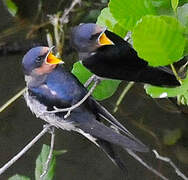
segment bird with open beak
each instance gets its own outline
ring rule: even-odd
[[[100,77],[114,79],[146,83],[153,85],[160,86],[176,86],[180,85],[179,81],[176,78],[172,72],[168,68],[164,67],[156,67],[156,68],[149,66],[146,61],[138,57],[137,52],[133,49],[129,43],[114,33],[109,31],[105,28],[93,23],[87,23],[85,24],[81,24],[77,26],[72,29],[71,38],[71,42],[73,47],[77,50],[79,54],[79,58],[82,62],[83,65],[96,75]]]
[[[44,47],[35,47],[28,51],[23,58],[22,64],[26,82],[28,89],[24,96],[27,104],[31,110],[36,116],[61,129],[69,131],[75,131],[83,135],[103,150],[114,163],[120,168],[125,170],[124,164],[112,146],[117,145],[126,150],[127,148],[136,151],[143,152],[147,152],[148,148],[141,142],[137,139],[121,124],[111,115],[95,100],[91,96],[82,104],[78,107],[74,109],[68,117],[64,118],[66,112],[48,113],[54,110],[54,107],[61,109],[70,107],[78,102],[87,94],[87,90],[73,74],[65,70],[65,68],[59,65],[63,62],[52,54],[52,48]],[[119,131],[119,133],[101,122],[102,119],[108,119]]]

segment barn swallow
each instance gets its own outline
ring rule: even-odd
[[[100,77],[114,79],[130,81],[145,83],[158,86],[179,86],[180,84],[172,72],[168,68],[164,67],[153,67],[149,66],[147,62],[139,57],[138,58],[137,52],[133,49],[129,43],[114,33],[109,31],[105,28],[93,23],[88,23],[84,24],[80,24],[72,29],[71,38],[71,42],[73,47],[77,50],[79,54],[79,58],[84,66],[96,75]]]
[[[72,73],[65,70],[63,66],[61,66],[62,61],[52,54],[52,48],[40,46],[30,49],[23,58],[23,70],[28,90],[25,94],[25,99],[27,104],[31,110],[36,116],[61,129],[69,131],[75,131],[83,135],[103,150],[116,165],[122,169],[126,169],[124,164],[112,146],[117,145],[125,149],[130,149],[134,151],[147,152],[148,148],[139,140],[133,135],[121,124],[102,106],[91,96],[82,104],[70,112],[72,113],[66,118],[64,118],[66,112],[47,113],[53,111],[55,107],[59,109],[70,107],[78,102],[87,94],[87,90]],[[107,119],[118,131],[117,131],[101,122],[103,120]]]

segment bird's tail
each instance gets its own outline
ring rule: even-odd
[[[106,154],[109,158],[110,159],[111,159],[114,164],[121,169],[123,173],[127,176],[128,172],[126,167],[124,163],[121,159],[118,154],[115,150],[112,144],[108,142],[101,139],[99,139],[96,141],[99,146]]]
[[[136,141],[135,138],[133,138],[130,136],[123,135],[116,132],[111,128],[104,125],[104,124],[97,121],[93,119],[92,121],[91,119],[84,122],[80,122],[77,126],[78,130],[79,129],[83,131],[77,131],[82,134],[88,138],[95,143],[95,139],[101,139],[113,144],[115,144],[122,147],[122,148],[126,150],[127,148],[136,151],[143,152],[147,152],[150,150],[144,144],[139,141]]]
[[[171,71],[167,71],[166,69],[160,67],[160,68],[147,67],[139,72],[138,75],[139,78],[137,78],[139,83],[140,82],[147,83],[158,86],[179,86],[180,84],[178,80],[177,80],[175,76]]]

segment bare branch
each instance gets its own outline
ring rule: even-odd
[[[55,136],[55,132],[53,131],[55,131],[55,127],[51,127],[50,134],[51,132],[51,142],[50,151],[46,162],[45,165],[43,172],[40,177],[40,180],[43,180],[49,169],[50,163],[52,159],[52,155],[54,147]]]
[[[121,94],[118,99],[116,103],[115,107],[113,111],[114,113],[117,112],[118,109],[120,104],[121,104],[122,101],[124,97],[132,86],[134,85],[134,82],[129,82],[127,86],[126,86]]]
[[[29,143],[16,155],[2,167],[0,169],[0,175],[2,174],[11,166],[21,157],[40,139],[49,129],[52,125],[48,125],[50,124],[46,125],[42,131]]]
[[[15,95],[10,99],[3,105],[0,107],[0,112],[4,111],[4,110],[16,100],[22,95],[24,95],[22,94],[26,91],[27,87],[24,88]]]
[[[66,19],[68,15],[72,10],[75,6],[76,4],[80,4],[81,2],[81,0],[74,0],[71,4],[69,8],[64,10],[64,14],[62,16],[60,20],[62,25],[63,24],[66,23]]]
[[[154,153],[157,159],[159,159],[170,164],[175,170],[176,174],[182,178],[182,179],[187,180],[188,180],[188,176],[187,178],[177,167],[171,160],[170,158],[166,157],[160,156],[156,150],[155,149],[151,151],[155,152]]]
[[[84,87],[86,87],[87,88],[91,83],[97,79],[97,76],[95,75],[93,75],[85,82]]]
[[[129,155],[131,155],[133,157],[145,167],[150,171],[152,172],[159,177],[164,180],[168,180],[169,179],[164,176],[159,172],[147,164],[135,153],[131,150],[130,149],[126,149]]]

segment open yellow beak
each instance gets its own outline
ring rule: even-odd
[[[114,43],[106,36],[107,35],[103,32],[100,36],[98,40],[99,44],[102,45],[111,45]]]
[[[63,64],[64,62],[60,59],[55,56],[50,52],[47,56],[46,61],[47,64]]]

